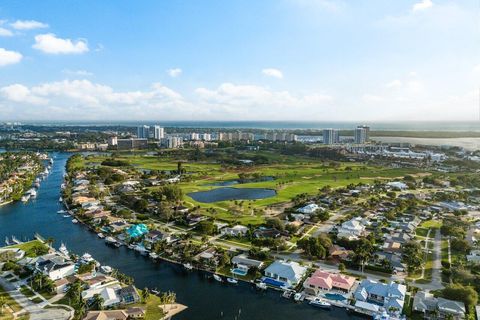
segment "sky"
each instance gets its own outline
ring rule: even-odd
[[[480,119],[480,2],[476,0],[216,0],[179,0],[171,1],[141,0],[23,1],[5,0],[0,3],[0,120],[198,120],[391,121],[425,120],[468,121]]]

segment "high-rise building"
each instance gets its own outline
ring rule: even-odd
[[[367,140],[367,131],[366,129],[361,127],[357,127],[354,131],[354,142],[357,144],[364,144]]]
[[[362,126],[357,126],[357,128],[360,128],[365,129],[365,140],[368,141],[370,140],[370,127],[366,125],[360,125]]]
[[[156,140],[160,140],[164,138],[164,128],[158,125],[154,125],[156,126],[150,127],[150,135],[149,133],[150,138],[152,138]]]
[[[182,146],[183,144],[183,139],[180,137],[168,137],[166,140],[167,149],[168,148],[178,148]]]
[[[195,140],[200,140],[200,135],[197,133],[191,133],[190,136],[190,140],[197,141]]]
[[[336,144],[340,142],[338,130],[329,128],[328,129],[324,129],[323,132],[322,136],[323,138],[323,143],[326,144],[330,145],[332,144]]]
[[[207,141],[211,141],[212,139],[212,137],[210,133],[203,133],[202,136],[202,140]]]
[[[145,125],[142,125],[137,127],[137,138],[144,139],[148,139],[149,137],[149,131],[150,127]]]
[[[118,140],[117,136],[110,136],[108,139],[108,145],[111,146],[116,146],[118,144]]]

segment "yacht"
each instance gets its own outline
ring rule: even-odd
[[[193,270],[193,266],[189,263],[185,263],[184,265],[183,263],[183,267],[187,270]]]
[[[37,193],[35,189],[33,188],[29,190],[28,193],[29,193],[31,198],[35,198],[37,197]]]
[[[88,253],[84,253],[81,258],[81,261],[85,263],[89,263],[95,261],[92,256]]]
[[[58,210],[57,213],[59,214],[63,214],[67,212],[64,210]]]
[[[116,245],[114,244],[118,241],[116,239],[110,236],[109,236],[105,238],[105,243],[107,244]]]
[[[219,282],[223,282],[222,276],[221,278],[219,275],[215,274],[213,274],[214,281],[215,280]]]
[[[72,219],[72,223],[77,224],[78,222],[78,220],[76,219]]]
[[[152,252],[149,254],[150,258],[155,259],[159,258],[158,257],[158,254],[157,254],[153,252]]]
[[[110,274],[113,270],[110,266],[101,266],[100,268],[102,272],[106,274]]]
[[[304,300],[305,296],[300,292],[296,293],[295,292],[294,298],[293,298],[295,302],[300,302]]]
[[[66,214],[62,216],[65,218],[67,218],[71,216],[67,214]]]
[[[59,252],[63,254],[63,255],[68,257],[69,256],[69,252],[67,248],[62,241],[60,248],[59,247]]]
[[[63,200],[63,198],[61,196],[59,199],[59,202],[62,202]]]
[[[256,282],[256,288],[262,290],[266,290],[267,288],[267,287],[266,283],[262,282],[258,282],[257,284]]]
[[[21,201],[24,202],[28,202],[28,201],[30,198],[30,194],[25,194],[21,197]]]
[[[238,284],[238,280],[234,278],[229,278],[228,276],[227,281],[228,283],[233,284]]]
[[[315,298],[308,303],[311,305],[317,307],[326,309],[330,309],[331,308],[331,304],[323,299],[317,297]]]
[[[105,238],[105,235],[104,234],[100,232],[100,233],[97,234],[97,236],[101,239]]]

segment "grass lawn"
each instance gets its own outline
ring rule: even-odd
[[[440,220],[427,220],[423,222],[422,222],[419,227],[421,228],[430,229],[439,229],[442,225],[442,221]]]
[[[21,286],[20,291],[22,294],[29,298],[34,296],[35,295],[33,291],[31,290],[26,286]]]
[[[216,271],[216,273],[229,277],[233,278],[234,276],[231,272],[231,270],[230,272],[231,266],[224,266],[226,267],[218,268]],[[248,274],[244,276],[236,275],[235,274],[235,278],[240,279],[238,280],[250,281],[255,279],[255,276],[250,274]]]
[[[11,246],[11,247],[18,248],[26,252],[27,257],[36,257],[40,251],[43,251],[48,250],[48,247],[44,244],[38,240],[33,240],[28,242],[27,242]]]
[[[146,314],[144,320],[155,320],[162,319],[163,317],[163,312],[161,308],[159,307],[161,303],[160,299],[158,296],[151,294],[148,298],[146,302],[147,303],[142,304],[142,303],[132,305],[130,306],[135,306],[145,308],[146,310]]]
[[[424,238],[426,237],[428,233],[428,229],[426,228],[422,228],[420,227],[416,229],[416,235],[420,237],[424,237]]]
[[[33,299],[31,301],[36,304],[41,303],[43,300],[37,296],[38,297],[36,297]]]
[[[22,308],[0,285],[0,296],[5,297],[7,305],[15,312],[22,310]],[[0,318],[0,319],[4,320],[1,317]],[[10,318],[5,318],[8,319]]]

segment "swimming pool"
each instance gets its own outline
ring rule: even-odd
[[[330,300],[342,301],[347,299],[341,294],[337,293],[328,293],[324,294],[324,297]]]
[[[236,268],[232,269],[231,268],[231,273],[238,275],[243,276],[247,275],[247,271],[242,269]]]

